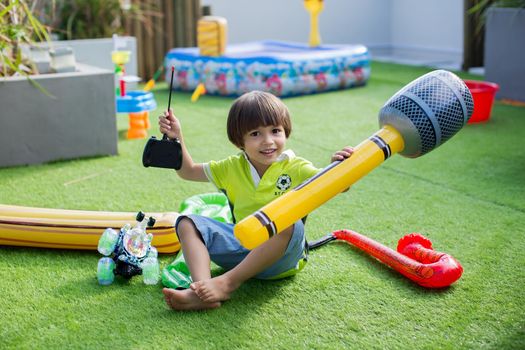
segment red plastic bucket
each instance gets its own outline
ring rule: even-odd
[[[485,122],[489,120],[491,113],[492,107],[495,97],[496,92],[499,90],[499,85],[495,83],[480,81],[468,80],[464,80],[467,86],[471,92],[473,98],[474,108],[473,114],[467,123],[474,123]]]

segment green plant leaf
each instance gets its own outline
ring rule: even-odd
[[[49,41],[49,36],[43,25],[34,17],[29,9],[25,3],[24,2],[22,6],[23,6],[26,12],[27,19],[30,21],[32,29],[34,30],[34,34],[38,37],[40,41]]]

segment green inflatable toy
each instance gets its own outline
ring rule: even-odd
[[[188,289],[192,281],[190,274],[189,269],[185,261],[181,250],[178,254],[175,260],[170,264],[164,268],[161,274],[161,279],[164,286],[169,288],[178,289]]]
[[[197,214],[203,216],[209,217],[221,222],[228,223],[232,223],[233,221],[232,215],[227,197],[222,193],[217,192],[215,193],[208,193],[192,196],[181,203],[179,210],[180,214],[183,215]]]

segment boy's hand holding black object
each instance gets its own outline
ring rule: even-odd
[[[180,142],[178,139],[171,140],[164,134],[162,139],[160,140],[153,136],[146,143],[143,153],[142,162],[145,167],[155,167],[179,170],[182,165],[182,150]],[[168,110],[170,109],[171,101],[172,84],[173,84],[174,67],[171,68],[171,79],[169,87],[169,93]]]

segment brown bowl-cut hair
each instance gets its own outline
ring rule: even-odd
[[[227,132],[229,140],[236,146],[240,148],[244,147],[243,137],[246,133],[261,126],[282,126],[287,139],[291,133],[292,127],[288,109],[284,103],[278,98],[270,93],[259,91],[253,91],[244,94],[235,100],[230,109],[227,122]]]

